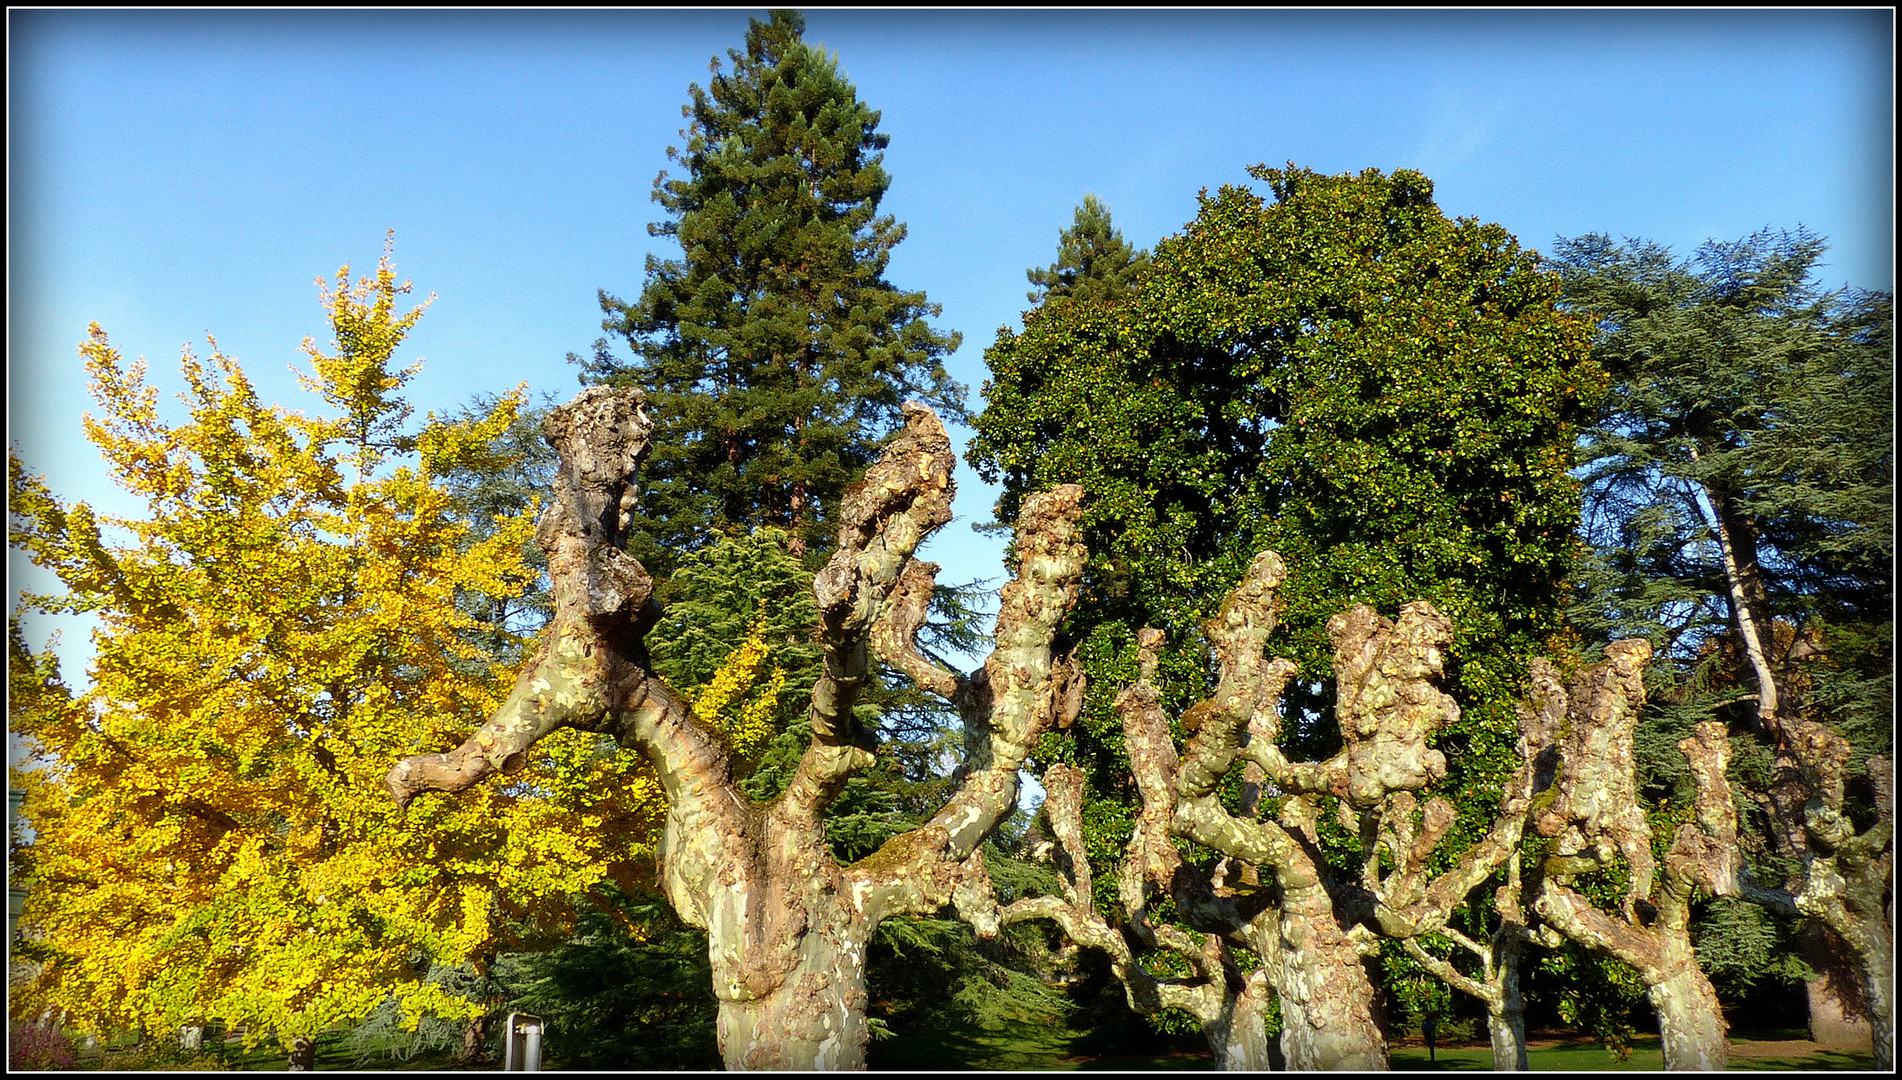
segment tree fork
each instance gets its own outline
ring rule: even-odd
[[[638,389],[593,387],[550,414],[545,431],[561,457],[553,499],[536,532],[550,565],[556,612],[507,701],[475,735],[448,753],[415,755],[393,766],[385,784],[400,806],[426,791],[454,792],[523,764],[534,742],[562,726],[609,733],[652,764],[670,804],[658,855],[665,894],[686,923],[708,929],[722,1056],[728,1068],[843,1069],[866,1067],[865,945],[881,918],[936,910],[971,891],[982,864],[976,847],[1016,806],[1018,769],[1034,740],[1071,704],[1065,665],[1052,650],[1058,625],[1075,601],[1086,553],[1077,536],[1082,490],[1071,484],[1027,499],[1018,526],[1019,573],[1004,589],[992,656],[977,677],[930,670],[915,643],[935,567],[910,557],[921,541],[950,518],[954,454],[934,412],[914,402],[904,405],[905,427],[841,502],[837,550],[813,582],[825,665],[809,704],[812,740],[785,792],[770,804],[755,807],[734,785],[722,742],[650,669],[643,638],[661,614],[646,570],[622,550],[637,495],[634,479],[652,429]],[[853,719],[853,703],[870,676],[873,653],[956,701],[985,754],[937,816],[847,868],[836,864],[825,841],[822,813],[852,772],[872,763],[873,735]]]

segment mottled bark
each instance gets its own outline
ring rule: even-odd
[[[1381,934],[1403,940],[1429,968],[1487,1003],[1501,1068],[1526,1067],[1517,965],[1525,935],[1516,866],[1496,896],[1503,923],[1489,943],[1470,942],[1446,922],[1475,888],[1512,863],[1550,746],[1564,716],[1564,699],[1549,665],[1536,665],[1535,703],[1521,710],[1523,766],[1508,783],[1499,816],[1489,831],[1437,876],[1426,872],[1455,817],[1450,803],[1435,797],[1422,807],[1413,795],[1446,777],[1446,761],[1429,743],[1460,711],[1437,687],[1452,626],[1427,603],[1407,604],[1393,621],[1362,605],[1331,620],[1342,750],[1324,762],[1289,762],[1277,748],[1280,696],[1295,667],[1264,652],[1275,625],[1275,591],[1286,575],[1278,556],[1264,551],[1204,631],[1219,664],[1216,692],[1184,714],[1182,726],[1195,734],[1179,756],[1152,680],[1162,634],[1148,629],[1138,635],[1140,679],[1118,698],[1133,772],[1143,801],[1120,883],[1130,938],[1154,946],[1182,931],[1147,923],[1147,902],[1152,887],[1171,897],[1183,921],[1217,941],[1249,948],[1261,962],[1246,986],[1230,979],[1223,1016],[1203,1019],[1212,1042],[1239,1042],[1241,1019],[1255,1024],[1270,993],[1281,1001],[1283,1054],[1290,1069],[1386,1069],[1376,990],[1365,965]],[[1325,797],[1337,798],[1344,822],[1362,829],[1365,859],[1358,878],[1343,877],[1319,857],[1318,815]],[[1482,974],[1476,979],[1422,949],[1417,938],[1442,933],[1477,955]],[[1225,856],[1213,878],[1185,862],[1173,844],[1176,837],[1194,840]],[[1241,764],[1244,795],[1237,811],[1228,810],[1218,794],[1226,776]],[[1279,796],[1278,812],[1263,819],[1255,811],[1263,793]]]
[[[1856,967],[1871,1034],[1876,1068],[1893,1069],[1895,1064],[1893,867],[1893,775],[1890,761],[1872,757],[1866,765],[1875,790],[1876,821],[1859,835],[1843,811],[1844,771],[1851,755],[1847,743],[1819,724],[1801,720],[1792,725],[1792,746],[1803,765],[1813,796],[1804,811],[1811,852],[1794,905],[1833,931]]]
[[[1042,778],[1046,794],[1043,813],[1057,842],[1052,854],[1064,886],[1062,895],[1023,898],[997,910],[986,879],[973,872],[971,882],[982,888],[960,898],[960,913],[986,937],[1002,926],[1041,919],[1053,922],[1073,943],[1106,953],[1115,976],[1123,983],[1130,1008],[1138,1013],[1153,1014],[1166,1007],[1180,1008],[1199,1019],[1217,1070],[1266,1070],[1272,1065],[1261,1016],[1273,994],[1261,972],[1243,977],[1219,935],[1204,934],[1199,939],[1172,926],[1147,926],[1147,894],[1138,899],[1135,915],[1117,928],[1093,904],[1093,872],[1083,843],[1080,808],[1085,777],[1077,768],[1058,762]],[[1193,975],[1159,977],[1144,967],[1145,956],[1168,951],[1187,963]],[[1144,856],[1140,837],[1128,849],[1125,865],[1141,866]]]
[[[1073,485],[1027,498],[1019,523],[1017,576],[1004,590],[992,658],[975,678],[932,669],[914,645],[934,567],[910,557],[923,538],[950,519],[954,454],[936,415],[916,402],[905,405],[906,427],[842,501],[837,549],[814,583],[824,664],[810,701],[811,741],[784,793],[756,807],[734,786],[720,738],[649,669],[643,637],[660,615],[650,578],[622,548],[651,422],[642,414],[639,390],[596,387],[551,413],[545,429],[561,458],[554,498],[536,533],[548,559],[557,610],[507,701],[473,737],[448,753],[418,755],[396,763],[385,783],[400,806],[427,791],[453,792],[523,764],[535,741],[562,727],[609,733],[652,765],[670,805],[658,851],[662,888],[684,921],[707,930],[722,1054],[728,1068],[845,1069],[865,1066],[865,944],[881,918],[936,909],[971,891],[979,843],[1016,805],[1018,768],[1031,745],[1066,702],[1067,673],[1051,648],[1058,624],[1073,604],[1084,558],[1075,527],[1082,492]],[[871,676],[874,652],[957,702],[983,760],[966,764],[962,784],[937,816],[851,866],[838,866],[825,840],[821,814],[854,771],[873,763],[873,735],[854,719],[853,704]]]
[[[1384,780],[1425,785],[1437,754],[1404,752],[1423,737],[1422,718],[1440,704],[1429,696],[1362,691],[1359,682],[1385,665],[1398,671],[1408,660],[1366,640],[1385,622],[1358,611],[1332,623],[1343,681],[1343,728],[1349,744],[1328,766],[1290,765],[1273,753],[1275,710],[1294,665],[1265,657],[1264,647],[1275,626],[1275,591],[1287,575],[1278,555],[1263,551],[1204,631],[1216,654],[1220,673],[1215,695],[1193,707],[1182,722],[1196,733],[1178,763],[1150,679],[1154,658],[1143,656],[1144,679],[1122,701],[1131,757],[1140,784],[1166,792],[1174,807],[1170,834],[1203,843],[1245,867],[1236,877],[1273,874],[1274,902],[1260,890],[1245,898],[1185,895],[1177,904],[1189,921],[1225,931],[1258,955],[1260,976],[1281,1002],[1283,1055],[1290,1069],[1386,1070],[1386,1046],[1377,1024],[1376,992],[1365,963],[1373,937],[1359,924],[1372,905],[1351,883],[1338,883],[1317,855],[1314,791],[1328,791],[1362,801]],[[1257,783],[1264,776],[1287,793],[1275,818],[1232,813],[1219,801],[1218,786],[1238,760],[1245,743],[1256,748]],[[1389,730],[1363,722],[1369,716],[1404,719]],[[1158,635],[1146,634],[1144,653],[1160,643]]]
[[[1642,672],[1651,651],[1645,642],[1630,639],[1609,646],[1605,663],[1582,673],[1567,689],[1567,725],[1558,746],[1561,757],[1549,804],[1534,818],[1539,834],[1556,840],[1543,865],[1532,908],[1547,926],[1585,947],[1618,958],[1638,971],[1658,1018],[1665,1068],[1672,1070],[1722,1070],[1727,1064],[1727,1029],[1713,988],[1697,964],[1689,927],[1694,892],[1734,893],[1738,888],[1734,816],[1722,778],[1729,751],[1722,722],[1707,722],[1681,743],[1699,783],[1695,820],[1680,826],[1660,868],[1651,855],[1649,826],[1636,802],[1632,734],[1645,699]],[[1617,916],[1597,909],[1567,885],[1577,873],[1609,865],[1615,855],[1623,855],[1633,883]]]
[[[1767,888],[1755,881],[1737,849],[1735,805],[1724,773],[1729,751],[1722,722],[1700,723],[1697,735],[1680,743],[1697,781],[1696,827],[1681,827],[1667,863],[1675,861],[1679,872],[1714,895],[1738,895],[1788,915],[1805,914],[1835,935],[1855,979],[1853,997],[1861,1003],[1878,1068],[1894,1067],[1893,779],[1889,761],[1872,758],[1866,766],[1874,787],[1877,820],[1859,835],[1842,811],[1846,770],[1852,754],[1847,743],[1822,725],[1798,718],[1783,723],[1788,751],[1801,767],[1810,799],[1804,809],[1805,858],[1794,888]]]
[[[1377,831],[1378,842],[1389,851],[1393,869],[1382,879],[1376,861],[1369,859],[1370,886],[1377,896],[1375,920],[1383,935],[1399,939],[1410,955],[1449,985],[1479,999],[1485,1007],[1495,1070],[1528,1070],[1518,964],[1528,936],[1517,853],[1535,796],[1549,784],[1568,699],[1554,667],[1543,657],[1530,662],[1530,698],[1518,706],[1520,767],[1505,781],[1500,809],[1487,833],[1438,876],[1428,879],[1425,870],[1455,816],[1452,805],[1437,797],[1427,801],[1416,832],[1413,794],[1402,791],[1387,800]],[[1447,924],[1454,911],[1465,905],[1472,891],[1505,867],[1509,880],[1494,891],[1494,909],[1500,923],[1487,942],[1473,941]],[[1429,954],[1417,939],[1428,932],[1445,936],[1477,960],[1478,976],[1463,973],[1448,961]]]

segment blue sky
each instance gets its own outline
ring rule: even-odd
[[[290,372],[306,334],[328,340],[313,278],[373,269],[386,230],[395,230],[398,273],[438,296],[404,354],[428,360],[409,397],[437,412],[519,383],[566,398],[579,387],[563,355],[586,352],[601,330],[596,291],[638,295],[647,253],[674,254],[647,235],[651,185],[677,135],[689,81],[706,82],[708,59],[740,44],[751,10],[720,11],[247,12],[9,11],[9,442],[58,492],[110,512],[134,512],[79,431],[89,400],[75,346],[96,319],[126,356],[146,355],[162,392],[178,391],[177,351],[213,333],[271,400],[313,410]],[[1047,263],[1084,192],[1101,195],[1129,240],[1148,247],[1194,217],[1198,190],[1247,181],[1246,166],[1290,162],[1328,172],[1415,167],[1433,178],[1444,211],[1501,223],[1530,248],[1590,231],[1654,239],[1688,256],[1700,242],[1801,225],[1830,239],[1825,284],[1893,288],[1893,19],[1886,9],[1829,11],[1313,12],[1251,11],[808,11],[807,39],[832,49],[889,136],[887,210],[910,227],[887,277],[944,305],[938,326],[965,334],[950,368],[976,394],[997,328],[1020,325],[1028,267]],[[988,518],[995,494],[961,468],[958,518],[927,549],[951,581],[998,576],[1000,544],[966,528]],[[69,679],[87,654],[84,624],[65,622]],[[47,587],[10,553],[11,586]],[[61,620],[35,619],[27,636],[37,646]]]

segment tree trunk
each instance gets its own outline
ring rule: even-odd
[[[1832,933],[1822,923],[1811,920],[1798,937],[1799,955],[1817,974],[1806,983],[1809,1012],[1810,1039],[1824,1045],[1849,1049],[1861,1049],[1872,1044],[1872,1029],[1854,965]]]
[[[1714,990],[1690,953],[1689,941],[1681,943],[1687,954],[1678,958],[1675,970],[1647,986],[1647,995],[1657,1014],[1665,1069],[1681,1071],[1719,1071],[1727,1068],[1728,1044],[1726,1025]]]
[[[1265,1031],[1264,1014],[1267,1007],[1276,997],[1266,971],[1259,970],[1246,977],[1240,993],[1224,997],[1224,1014],[1204,1020],[1203,1030],[1212,1052],[1215,1069],[1219,1071],[1269,1071],[1275,1067],[1270,1042]]]
[[[1755,533],[1749,523],[1737,510],[1729,494],[1716,485],[1704,483],[1697,486],[1709,504],[1709,513],[1705,520],[1717,540],[1727,583],[1726,596],[1745,655],[1758,684],[1758,719],[1775,742],[1781,743],[1779,690],[1769,654],[1772,628],[1756,553]],[[1692,492],[1689,499],[1701,515],[1705,513],[1704,503]],[[1694,462],[1699,456],[1694,446],[1689,453]]]
[[[1002,590],[993,652],[981,674],[966,677],[937,667],[915,647],[938,567],[910,558],[918,543],[951,518],[953,454],[949,438],[929,408],[906,402],[906,428],[841,500],[838,548],[813,582],[825,665],[808,704],[811,742],[782,794],[757,807],[735,786],[721,737],[650,670],[644,636],[661,616],[651,577],[623,548],[636,499],[635,475],[651,426],[636,390],[593,387],[549,414],[544,429],[561,457],[553,499],[536,530],[547,560],[557,610],[506,702],[475,735],[451,752],[405,757],[384,780],[399,808],[425,792],[453,792],[526,764],[533,743],[561,727],[608,734],[649,761],[670,804],[657,855],[663,892],[684,922],[707,930],[723,1058],[729,1068],[856,1069],[865,1068],[865,942],[886,916],[939,911],[982,869],[979,845],[1017,806],[1019,767],[1060,706],[1061,661],[1052,652],[1058,626],[1074,604],[1087,552],[1078,539],[1083,489],[1067,484],[1025,499],[1017,530],[1018,573]],[[968,767],[954,796],[927,824],[901,834],[850,867],[839,867],[826,841],[822,814],[854,772],[874,764],[874,735],[854,715],[859,689],[876,676],[873,654],[955,703],[987,756]]]
[[[1879,907],[1855,911],[1857,897],[1852,895],[1839,902],[1840,910],[1832,913],[1836,925],[1832,928],[1839,934],[1858,976],[1855,988],[1862,998],[1863,1014],[1867,1020],[1875,1069],[1892,1070],[1895,1064],[1894,961],[1893,932]]]
[[[1290,1070],[1387,1071],[1390,1067],[1385,1039],[1376,1022],[1377,1010],[1376,992],[1358,948],[1342,929],[1331,896],[1320,882],[1286,889],[1278,923],[1280,940],[1274,976],[1281,1004],[1283,1054]]]
[[[314,1068],[315,1048],[315,1041],[312,1037],[296,1036],[291,1041],[286,1071],[310,1071]]]
[[[465,1064],[476,1061],[483,1054],[488,1034],[489,1016],[483,1015],[472,1019],[465,1023],[462,1034],[461,1045],[458,1055],[458,1061]]]
[[[1502,1010],[1489,1009],[1487,1017],[1488,1029],[1491,1043],[1492,1065],[1494,1071],[1530,1071],[1524,1035],[1523,1005],[1516,1014]]]
[[[1499,998],[1487,1001],[1488,1011],[1487,1019],[1492,1048],[1493,1070],[1498,1071],[1529,1071],[1524,1026],[1524,1000],[1520,985],[1519,964],[1523,943],[1517,928],[1508,926],[1495,939],[1495,960],[1499,977]]]
[[[717,1029],[724,1065],[729,1070],[782,1070],[823,1071],[864,1069],[867,1042],[865,945],[863,937],[872,928],[862,925],[845,927],[847,934],[810,932],[799,937],[796,966],[774,987],[763,995],[733,994],[726,985],[715,986],[719,998]]]

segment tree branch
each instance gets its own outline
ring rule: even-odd
[[[1080,540],[1079,522],[1083,493],[1078,485],[1064,485],[1025,499],[1017,526],[1018,571],[1003,590],[994,636],[996,646],[980,676],[965,681],[967,747],[976,752],[957,791],[921,830],[943,839],[935,845],[897,838],[845,872],[845,880],[874,919],[905,911],[932,910],[952,899],[981,841],[1015,808],[1019,786],[1018,771],[1031,746],[1054,719],[1063,701],[1067,673],[1053,651],[1058,627],[1075,602],[1087,553]],[[902,635],[906,615],[891,618],[893,633]]]
[[[869,646],[873,626],[918,545],[935,529],[950,520],[955,457],[941,423],[928,407],[914,401],[903,405],[906,424],[860,481],[848,489],[842,498],[836,551],[813,582],[825,666],[813,689],[809,713],[813,739],[773,814],[816,822],[818,813],[836,794],[847,775],[872,763],[872,734],[855,723],[852,706],[870,673]]]

